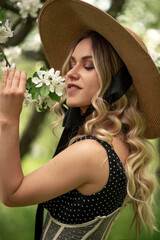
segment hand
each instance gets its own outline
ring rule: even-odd
[[[7,69],[3,72],[1,88],[0,89],[0,118],[2,121],[5,120],[11,121],[19,119],[20,114],[22,109],[22,106],[24,98],[25,89],[26,85],[27,75],[26,73],[18,70],[17,71],[15,67],[11,67],[13,68]]]

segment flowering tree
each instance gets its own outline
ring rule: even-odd
[[[2,51],[2,46],[4,49],[12,47],[17,46],[25,40],[25,39],[34,27],[36,24],[36,20],[40,9],[45,1],[35,0],[34,1],[30,0],[20,0],[22,1],[14,0],[1,0],[0,3],[0,35],[1,53]],[[10,28],[8,19],[10,19],[11,24],[12,24],[11,28]],[[5,51],[3,51],[3,55],[5,55]],[[9,65],[8,61],[6,65]],[[1,61],[2,59],[2,54],[1,56]]]
[[[28,54],[23,52],[19,46],[23,42],[24,42],[27,36],[31,34],[32,30],[36,25],[36,20],[40,9],[45,1],[35,0],[20,0],[22,1],[14,0],[1,0],[0,3],[0,52],[1,52],[0,56],[1,66],[10,66],[9,58],[11,62],[16,60],[13,56],[21,54]],[[28,127],[25,130],[20,142],[21,156],[22,156],[29,150],[29,146],[37,134],[39,129],[40,124],[42,123],[45,116],[47,112],[43,112],[38,114],[37,111],[34,111],[29,121]],[[32,52],[31,57],[34,55],[35,60],[42,60],[49,69],[49,65],[44,55],[41,46],[37,52]],[[28,56],[31,53],[29,52]]]
[[[7,40],[9,37],[13,37],[13,33],[10,28],[9,25],[9,20],[5,20],[7,21],[5,23],[1,22],[5,19],[4,17],[4,13],[2,9],[0,9],[0,44],[4,44]],[[1,54],[0,57],[1,62],[4,59],[6,61],[6,65],[7,65],[11,66],[10,65],[7,58],[6,57],[3,51],[2,47],[0,47]]]

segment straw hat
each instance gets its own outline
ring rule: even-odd
[[[131,76],[139,97],[139,106],[146,119],[147,126],[146,137],[151,138],[155,138],[160,136],[160,73],[149,55],[145,46],[138,36],[130,30],[124,27],[108,14],[89,4],[80,0],[48,0],[42,7],[39,17],[39,29],[46,56],[51,66],[60,70],[69,51],[74,42],[85,33],[92,30],[97,32],[107,39],[110,42],[124,62]]]

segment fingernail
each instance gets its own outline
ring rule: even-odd
[[[11,68],[15,68],[16,64],[14,62],[11,67]]]
[[[7,72],[8,68],[9,67],[5,67],[4,71]]]

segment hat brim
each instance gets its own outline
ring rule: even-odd
[[[107,39],[112,45],[122,59],[131,75],[133,80],[133,83],[138,93],[140,110],[144,115],[147,124],[146,137],[151,138],[155,138],[160,136],[160,73],[149,55],[145,46],[138,36],[130,30],[124,27],[108,14],[91,5],[79,0],[48,0],[43,6],[40,12],[39,19],[39,30],[46,56],[51,66],[60,70],[74,42],[85,33],[92,30],[97,32]]]

